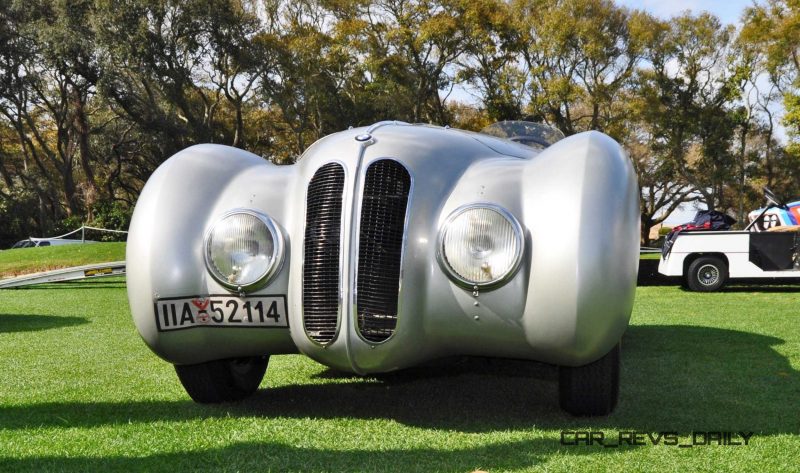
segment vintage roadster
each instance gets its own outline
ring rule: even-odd
[[[616,142],[599,132],[581,133],[548,146],[553,137],[523,123],[503,123],[489,130],[495,136],[433,126],[385,122],[329,135],[312,145],[294,165],[276,166],[251,153],[220,145],[197,145],[176,154],[157,169],[142,191],[131,222],[127,253],[129,298],[135,324],[144,341],[156,354],[173,364],[190,397],[200,403],[240,400],[258,389],[270,356],[300,352],[332,368],[359,374],[387,372],[455,355],[535,360],[559,365],[560,406],[574,415],[605,415],[614,409],[618,395],[621,336],[627,327],[633,303],[638,263],[639,213],[636,178],[629,160]]]

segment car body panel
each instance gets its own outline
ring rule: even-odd
[[[758,231],[763,231],[780,226],[791,226],[800,224],[800,201],[797,201],[786,204],[785,208],[777,207],[773,207],[766,211],[761,220],[754,225],[754,229]],[[760,208],[749,212],[748,218],[751,224],[766,208]]]
[[[473,355],[529,359],[576,367],[597,360],[617,344],[627,326],[632,308],[638,262],[639,211],[636,178],[630,161],[615,141],[594,131],[565,139],[542,151],[501,139],[448,128],[388,122],[329,135],[311,146],[293,166],[275,166],[245,151],[216,145],[201,145],[184,150],[164,163],[152,176],[142,193],[131,224],[127,254],[129,298],[137,329],[150,348],[161,357],[175,364],[191,364],[225,358],[299,352],[336,369],[358,373],[386,372],[448,355]],[[250,294],[287,296],[289,328],[264,330],[200,327],[173,332],[159,332],[154,322],[154,301],[158,298],[215,294],[229,292],[209,276],[203,262],[203,236],[221,214],[236,208],[254,209],[270,216],[282,232],[286,246],[285,263],[275,278]],[[397,326],[393,335],[381,344],[362,339],[356,326],[357,303],[358,224],[365,172],[370,164],[383,158],[399,161],[412,177],[403,240]],[[308,338],[303,325],[303,272],[306,189],[316,170],[330,162],[339,162],[345,170],[340,263],[340,311],[338,335],[324,347]],[[520,267],[504,285],[490,289],[465,288],[451,280],[439,262],[439,230],[452,212],[464,204],[486,203],[503,208],[520,221],[524,234],[524,250]]]

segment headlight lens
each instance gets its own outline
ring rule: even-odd
[[[230,288],[247,288],[264,281],[275,273],[280,266],[283,254],[283,246],[281,237],[271,219],[265,215],[249,210],[235,210],[226,214],[213,225],[206,238],[206,265],[213,277],[222,284]]]
[[[522,257],[523,243],[521,226],[511,214],[502,208],[487,204],[476,204],[453,211],[442,229],[440,237],[441,241],[440,257],[443,265],[457,282],[473,286],[488,286],[503,282],[512,275],[517,268]]]

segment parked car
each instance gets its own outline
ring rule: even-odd
[[[767,231],[774,228],[782,226],[789,227],[800,224],[800,201],[795,201],[784,205],[763,207],[752,211],[748,214],[749,221],[752,225],[752,231]]]
[[[629,159],[615,141],[597,131],[575,135],[539,150],[505,138],[434,126],[385,122],[332,134],[313,144],[294,165],[276,166],[246,151],[219,145],[197,145],[176,154],[157,169],[143,189],[133,215],[127,247],[128,292],[135,325],[148,347],[174,366],[186,391],[198,403],[243,399],[258,389],[270,356],[300,352],[337,370],[361,374],[387,372],[454,355],[514,358],[560,365],[560,405],[575,415],[607,414],[616,406],[619,384],[620,340],[627,327],[633,303],[638,263],[639,210],[636,177]],[[518,141],[541,143],[544,135],[523,124],[509,132]]]
[[[688,231],[679,233],[671,242],[672,247],[662,255],[659,265],[659,273],[668,276],[677,276],[683,278],[685,286],[692,290],[708,292],[720,290],[727,281],[734,279],[759,279],[765,281],[777,278],[800,278],[800,227],[787,219],[786,224],[764,224],[765,219],[772,215],[788,214],[793,211],[779,200],[769,189],[764,188],[767,207],[760,209],[758,214],[752,218],[744,231]]]
[[[17,242],[13,245],[12,245],[11,249],[16,249],[34,247],[37,245],[34,242],[29,239],[25,239],[27,240],[22,240]]]
[[[88,240],[65,239],[55,238],[30,238],[16,242],[11,248],[13,249],[37,247],[56,246],[72,244],[91,243],[95,243],[94,241]]]

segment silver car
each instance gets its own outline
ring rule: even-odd
[[[613,139],[594,131],[558,140],[557,133],[524,123],[502,123],[482,134],[433,126],[383,122],[330,135],[313,144],[294,165],[276,166],[247,151],[219,145],[197,145],[176,154],[157,169],[144,188],[133,215],[127,249],[128,292],[135,325],[149,348],[174,366],[189,395],[198,403],[234,401],[252,394],[260,385],[270,356],[300,352],[334,369],[360,374],[387,372],[454,355],[532,360],[560,365],[560,405],[574,415],[605,415],[615,408],[619,387],[620,339],[627,328],[633,304],[638,263],[639,215],[636,177],[629,159]]]

